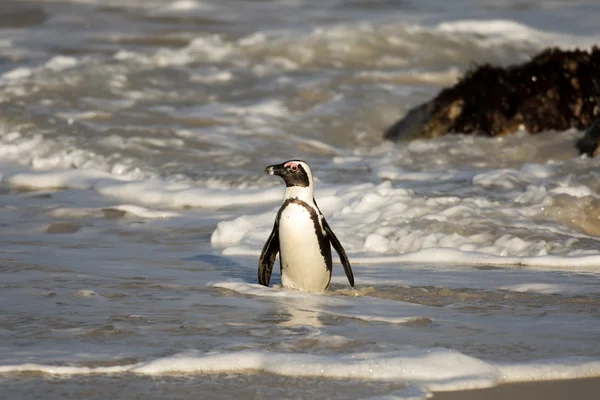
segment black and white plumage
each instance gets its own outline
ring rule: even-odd
[[[265,169],[265,174],[282,176],[286,184],[284,203],[279,210],[271,233],[262,250],[258,268],[258,280],[261,285],[268,286],[276,256],[280,254],[281,280],[283,286],[310,291],[322,291],[329,288],[332,272],[331,245],[337,251],[351,286],[355,286],[352,269],[345,251],[323,216],[314,199],[313,177],[309,166],[304,162],[297,159],[280,164],[269,166]]]

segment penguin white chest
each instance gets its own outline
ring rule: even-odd
[[[308,209],[302,205],[291,203],[281,211],[279,223],[279,237],[282,268],[282,286],[312,291],[321,291],[328,288],[331,277],[331,270],[328,270],[326,260],[321,250],[319,236],[324,234],[315,230],[323,230],[317,218],[316,224]],[[326,254],[330,257],[330,250]],[[329,241],[324,242],[329,246]]]

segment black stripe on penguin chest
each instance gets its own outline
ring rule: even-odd
[[[300,205],[308,212],[313,225],[314,232],[307,232],[310,234],[316,234],[320,252],[324,259],[327,271],[331,273],[332,267],[331,248],[329,238],[324,234],[324,230],[319,221],[319,215],[316,210],[305,202],[296,198],[291,198],[285,200],[277,215],[277,219],[279,226],[281,223],[281,216],[286,207],[287,207],[291,204]],[[284,267],[281,251],[280,254],[280,267],[282,271]]]

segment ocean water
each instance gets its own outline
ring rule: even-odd
[[[588,48],[600,42],[599,3],[591,1],[435,0],[420,1],[302,0],[271,1],[163,0],[5,0],[0,6],[0,384],[6,398],[205,398],[350,398],[421,399],[432,391],[487,387],[509,382],[600,376],[600,160],[578,156],[573,143],[584,133],[574,130],[529,136],[522,131],[503,138],[481,138],[461,135],[407,143],[382,143],[382,131],[409,110],[455,82],[472,63],[516,64],[548,46]],[[316,178],[316,199],[352,262],[357,287],[351,289],[336,258],[331,291],[320,294],[281,289],[276,265],[272,288],[257,285],[257,260],[284,194],[281,179],[263,175],[264,166],[295,158],[309,162]]]

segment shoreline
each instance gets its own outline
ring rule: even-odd
[[[475,400],[479,399],[492,400],[503,400],[507,399],[516,400],[559,400],[568,399],[572,400],[583,399],[592,399],[600,393],[600,377],[595,377],[591,378],[582,378],[562,380],[518,382],[504,383],[490,388],[439,392],[433,392],[432,400]]]

